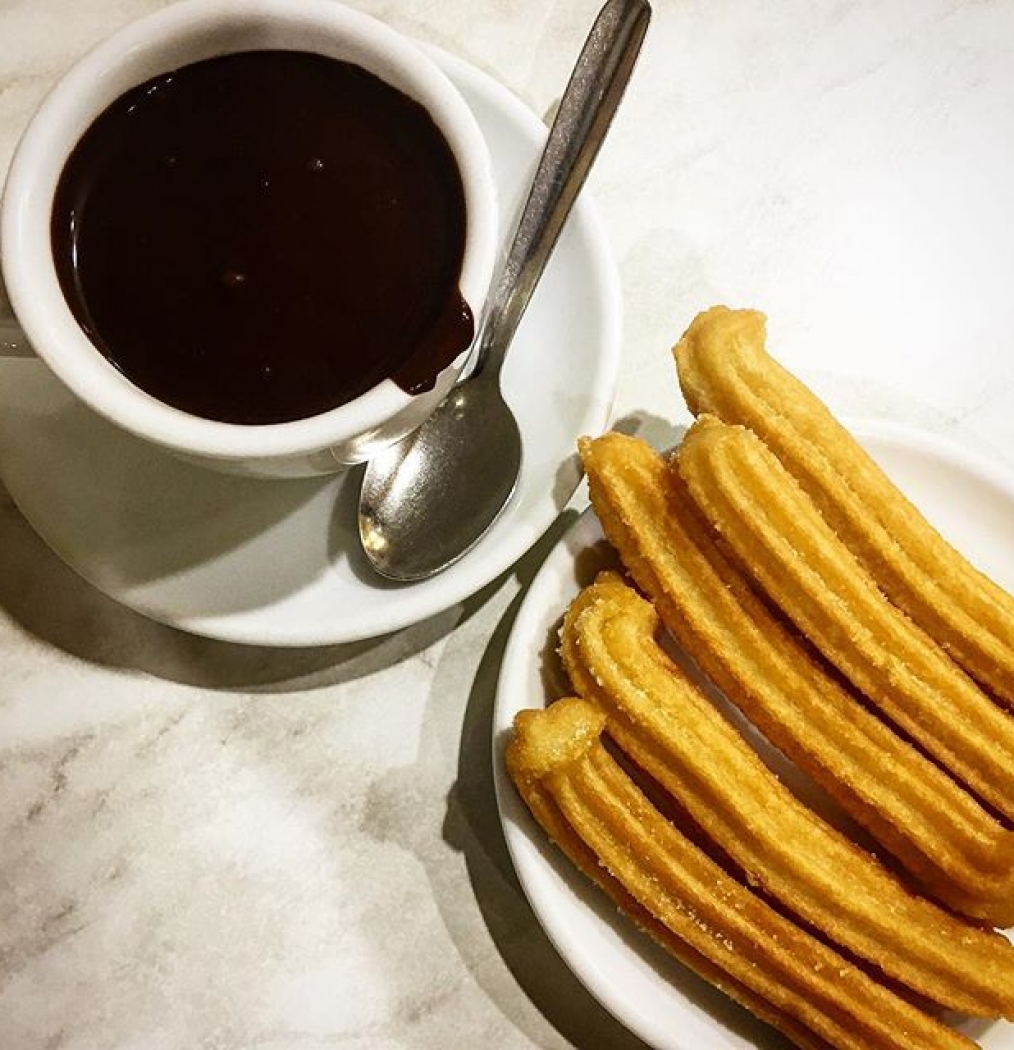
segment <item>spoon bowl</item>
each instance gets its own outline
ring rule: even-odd
[[[433,564],[450,565],[483,536],[513,494],[521,468],[522,442],[520,430],[496,383],[466,381],[450,393],[424,425],[405,440],[385,450],[369,465],[386,484],[373,483],[369,500],[360,502],[359,529],[363,547],[374,566],[385,576],[407,581],[423,579],[433,574]],[[396,513],[399,525],[397,546],[389,544],[390,522]],[[433,499],[433,493],[447,493],[447,499]],[[477,421],[481,421],[482,435],[477,435]]]
[[[433,573],[435,564],[449,565],[480,540],[511,497],[521,470],[522,447],[521,432],[496,383],[474,381],[464,382],[438,405],[436,412],[413,435],[386,449],[371,464],[386,484],[373,483],[370,500],[359,504],[359,536],[368,558],[382,575],[403,581],[424,580]],[[397,512],[400,543],[392,548],[388,541],[393,512]],[[447,492],[448,499],[432,500],[432,492]],[[482,420],[483,434],[476,438],[477,420]],[[418,536],[416,544],[405,539]]]

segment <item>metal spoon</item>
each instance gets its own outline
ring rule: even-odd
[[[501,367],[518,325],[607,132],[638,55],[652,13],[648,0],[607,0],[592,27],[560,103],[509,253],[491,296],[467,380],[460,382],[420,428],[370,461],[363,481],[359,506],[359,530],[364,551],[375,568],[386,577],[402,581],[425,579],[454,563],[484,535],[514,492],[521,466],[522,444],[516,420],[502,397],[499,384]]]

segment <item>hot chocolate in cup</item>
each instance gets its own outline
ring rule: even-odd
[[[58,83],[32,119],[15,153],[5,189],[0,230],[3,272],[12,308],[33,350],[78,397],[106,419],[174,453],[220,470],[271,477],[329,473],[366,459],[421,424],[458,378],[488,290],[497,248],[495,187],[486,142],[462,97],[427,55],[387,25],[329,0],[185,0],[131,24],[93,50]]]

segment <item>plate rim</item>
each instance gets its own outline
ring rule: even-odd
[[[614,988],[598,962],[579,950],[580,946],[560,922],[553,921],[552,910],[542,899],[535,879],[548,872],[530,833],[534,831],[544,844],[545,836],[517,794],[505,766],[502,738],[512,721],[504,715],[520,709],[505,698],[525,693],[532,655],[528,642],[535,626],[540,626],[547,612],[541,592],[556,583],[560,573],[557,564],[567,547],[584,547],[605,538],[593,508],[588,504],[546,555],[529,584],[508,636],[498,675],[491,722],[493,783],[501,828],[514,871],[534,917],[560,957],[594,999],[634,1035],[658,1050],[694,1050],[693,1046],[655,1019],[646,1015]],[[977,451],[944,435],[896,421],[848,416],[841,421],[861,442],[871,441],[933,455],[998,490],[1014,505],[1014,466]],[[586,884],[588,880],[565,864],[569,874]],[[628,920],[622,920],[629,929],[635,928]]]

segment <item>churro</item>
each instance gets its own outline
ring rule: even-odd
[[[814,500],[825,519],[876,579],[887,595],[957,660],[974,677],[1007,704],[1014,705],[1014,599],[947,543],[806,386],[770,357],[765,349],[765,317],[757,312],[715,307],[698,316],[674,349],[680,384],[692,413],[710,413],[729,423],[744,424],[757,433]]]
[[[1014,948],[1001,936],[966,922],[912,892],[901,880],[797,800],[762,762],[752,748],[656,642],[659,620],[655,609],[614,574],[607,574],[580,595],[567,612],[561,634],[561,654],[574,687],[605,712],[609,733],[627,755],[657,780],[689,813],[750,880],[835,943],[874,964],[887,975],[939,1004],[973,1015],[1014,1017]]]
[[[684,438],[675,461],[696,503],[756,582],[831,663],[890,719],[954,775],[1003,815],[1014,819],[1014,718],[992,702],[929,636],[885,597],[875,582],[829,526],[814,503],[756,434],[744,427],[729,425],[703,415]]]
[[[640,588],[652,601],[668,631],[701,669],[779,749],[800,766],[907,868],[928,893],[966,914],[1003,927],[1014,923],[1014,834],[1006,830],[966,791],[875,715],[824,669],[754,591],[740,569],[722,553],[676,472],[668,470],[664,458],[639,439],[613,433],[579,443],[593,506],[606,535]]]
[[[614,903],[635,925],[654,939],[683,965],[742,1005],[753,1014],[784,1033],[802,1050],[828,1050],[829,1044],[788,1014],[776,1007],[688,943],[656,917],[627,890],[622,882],[605,868],[597,856],[568,823],[543,782],[547,767],[544,760],[536,761],[550,743],[564,735],[563,747],[556,753],[562,764],[563,755],[568,754],[574,732],[587,723],[588,711],[578,718],[567,736],[562,720],[573,701],[565,700],[554,705],[552,718],[535,717],[537,712],[519,714],[517,731],[507,752],[507,765],[520,795],[540,826],[578,869],[608,895]],[[603,715],[594,713],[595,727],[601,725]],[[533,766],[540,771],[533,775]]]
[[[506,757],[510,773],[538,819],[549,811],[548,832],[577,850],[589,874],[594,858],[606,869],[608,882],[619,888],[621,898],[636,901],[635,919],[649,913],[652,933],[661,926],[669,932],[663,943],[687,945],[683,958],[698,963],[708,980],[721,980],[726,990],[808,1050],[826,1045],[843,1050],[966,1050],[975,1044],[913,1006],[778,912],[721,868],[661,815],[604,749],[600,737],[605,719],[592,705],[573,698],[559,701],[548,710],[520,712]]]

